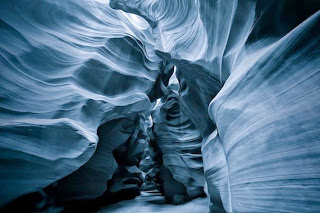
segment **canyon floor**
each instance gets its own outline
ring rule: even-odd
[[[95,213],[205,213],[209,212],[208,205],[208,198],[198,198],[181,205],[166,204],[165,199],[160,193],[153,191],[148,192],[142,192],[141,195],[132,200],[122,201],[118,203],[102,207]]]

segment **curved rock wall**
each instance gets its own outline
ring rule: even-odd
[[[99,141],[96,150],[90,159],[76,171],[58,181],[57,192],[57,202],[61,203],[69,201],[84,199],[93,199],[102,195],[107,189],[107,181],[111,179],[118,166],[118,165],[125,166],[130,166],[135,165],[125,160],[121,163],[117,162],[119,158],[114,155],[114,151],[118,149],[121,145],[126,150],[130,149],[131,153],[126,153],[128,157],[133,157],[137,149],[134,148],[138,145],[137,133],[136,129],[140,127],[138,121],[137,115],[134,116],[113,120],[104,124],[98,128]],[[132,142],[128,145],[127,141]]]
[[[153,40],[147,23],[140,18],[111,9],[106,2],[96,1],[33,1],[2,1],[0,8],[1,43],[0,52],[0,136],[1,140],[0,171],[0,206],[21,195],[38,190],[58,180],[71,173],[87,162],[97,148],[98,139],[97,130],[99,126],[112,120],[125,118],[138,113],[148,113],[151,105],[148,95],[151,91],[160,72],[164,67],[162,61],[154,53],[152,47]],[[107,149],[124,143],[128,134],[124,123],[120,123],[114,131],[120,133],[112,138],[105,139]],[[106,157],[105,161],[111,163],[112,159]],[[133,25],[129,20],[133,18],[136,20]],[[113,171],[103,177],[112,176]]]
[[[111,7],[140,15],[146,19],[152,27],[156,42],[154,48],[157,54],[163,58],[175,64],[177,68],[177,76],[180,82],[181,88],[181,105],[184,112],[198,128],[204,137],[208,136],[215,128],[215,127],[209,116],[207,111],[209,103],[219,91],[226,80],[238,64],[237,58],[241,51],[251,31],[255,18],[256,1],[242,1],[232,0],[224,1],[198,0],[167,1],[165,0],[150,0],[146,1],[138,0],[134,1],[118,0],[112,0],[110,3]]]
[[[173,177],[178,183],[182,183],[185,189],[185,194],[182,194],[186,200],[203,194],[204,181],[201,148],[201,143],[202,139],[199,131],[195,126],[181,111],[179,101],[179,84],[174,72],[170,80],[167,88],[168,94],[164,96],[157,106],[153,109],[152,114],[154,126],[153,130],[155,143],[161,153],[163,166],[171,172]],[[168,187],[164,186],[165,189],[168,188],[174,193],[174,183],[172,186]],[[165,195],[172,198],[175,194],[166,193],[165,190]],[[168,178],[164,178],[166,181]]]
[[[194,189],[202,188],[200,178],[191,171],[199,169],[197,154],[184,145],[191,140],[198,151],[201,137],[204,172],[212,212],[316,212],[319,208],[320,152],[319,113],[319,43],[319,2],[313,0],[301,1],[296,0],[272,1],[254,0],[250,1],[240,0],[112,0],[108,1],[92,0],[51,1],[3,0],[0,7],[0,152],[0,206],[22,195],[39,190],[65,177],[59,184],[65,194],[77,191],[74,195],[78,198],[93,198],[100,195],[106,188],[106,180],[112,176],[117,166],[112,151],[120,145],[126,143],[137,127],[136,116],[141,115],[148,116],[157,98],[164,95],[163,102],[159,107],[167,112],[156,115],[155,129],[166,167],[150,171],[150,177],[157,178],[155,174],[162,171],[182,184],[181,190],[192,196]],[[74,181],[81,175],[87,180],[94,178],[86,171],[94,171],[99,182],[88,181],[84,189],[77,189],[82,180]],[[175,66],[179,83],[179,95],[177,86],[165,88]],[[175,144],[169,142],[183,131],[192,132],[192,140],[185,135]],[[128,162],[138,163],[141,150],[128,158]],[[177,154],[171,155],[173,149],[193,154]],[[190,183],[180,176],[179,172],[186,174]],[[169,123],[164,115],[173,116]]]
[[[204,161],[209,163],[206,167],[206,176],[220,193],[225,209],[229,212],[263,212],[275,210],[279,212],[314,212],[319,208],[320,174],[319,166],[320,158],[319,128],[320,104],[320,39],[319,28],[320,13],[318,12],[269,48],[264,54],[252,56],[251,60],[257,61],[249,67],[248,64],[239,67],[230,77],[220,92],[210,104],[209,111],[217,126],[217,134],[213,135],[203,147]],[[214,159],[219,159],[219,163],[213,163]],[[213,172],[220,168],[219,172]],[[213,158],[211,153],[215,153]]]
[[[158,55],[177,66],[177,74],[180,84],[180,99],[183,113],[198,127],[203,138],[202,150],[207,188],[210,197],[212,212],[315,212],[319,209],[319,160],[319,96],[319,19],[320,4],[315,1],[236,1],[187,0],[177,1],[154,0],[140,1],[112,0],[111,7],[140,15],[150,23],[156,40],[155,49]]]

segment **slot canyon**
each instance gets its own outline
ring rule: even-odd
[[[315,0],[83,0],[1,0],[0,7],[0,212],[17,213],[31,212],[64,213],[74,212],[127,213],[308,213],[320,212],[320,1]]]

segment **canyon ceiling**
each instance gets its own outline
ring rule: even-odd
[[[320,2],[315,0],[269,0],[97,0],[1,0],[0,8],[0,207],[6,207],[24,197],[31,197],[37,211],[45,210],[49,206],[82,200],[94,200],[99,203],[110,200],[136,197],[142,190],[159,189],[168,203],[180,204],[204,195],[209,198],[208,209],[212,212],[319,212],[320,205]]]

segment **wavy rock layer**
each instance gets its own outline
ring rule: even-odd
[[[312,1],[243,1],[231,0],[225,1],[195,0],[170,1],[160,0],[137,1],[112,0],[111,7],[137,14],[145,18],[152,28],[156,40],[155,49],[158,55],[177,66],[177,74],[180,84],[180,99],[183,113],[198,127],[204,139],[202,149],[205,172],[212,212],[316,212],[319,208],[319,156],[320,151],[319,138],[319,74],[319,12],[314,14],[320,7],[319,3]]]
[[[313,0],[297,1],[227,0],[223,1],[205,0],[112,0],[105,2],[98,0],[47,1],[3,0],[0,7],[0,178],[0,206],[22,195],[39,190],[59,180],[60,194],[59,199],[95,198],[107,190],[106,182],[113,176],[115,192],[133,180],[125,182],[127,177],[136,178],[138,173],[134,167],[138,166],[143,149],[135,130],[140,129],[136,119],[139,115],[148,116],[155,100],[161,95],[165,95],[155,118],[156,142],[161,150],[164,166],[155,168],[148,173],[148,177],[168,182],[167,192],[171,190],[172,178],[182,191],[192,197],[202,186],[203,182],[200,174],[199,148],[201,137],[204,172],[212,212],[315,212],[319,210],[320,154],[319,109],[320,27],[319,2]],[[177,86],[166,88],[174,64],[179,82],[179,95]],[[131,140],[132,136],[139,140]]]
[[[319,23],[320,13],[317,13],[270,47],[268,51],[261,55],[255,64],[251,66],[245,65],[240,67],[230,77],[210,106],[210,114],[217,124],[218,134],[212,135],[212,137],[203,148],[205,162],[211,163],[206,166],[206,175],[220,193],[225,209],[229,212],[262,212],[271,211],[276,207],[278,212],[312,212],[319,208],[319,190],[320,172],[319,168],[320,156],[319,129],[320,101],[320,48]],[[219,159],[219,163],[212,163],[214,159]],[[215,153],[213,158],[211,153]]]
[[[202,139],[199,131],[195,126],[180,110],[179,97],[179,84],[174,73],[170,79],[169,85],[167,89],[168,94],[162,98],[162,99],[153,111],[152,114],[154,125],[154,140],[162,157],[163,173],[168,169],[167,173],[171,172],[173,179],[179,183],[170,185],[170,187],[164,186],[164,192],[167,197],[174,197],[174,189],[177,185],[182,183],[185,189],[184,190],[186,194],[181,194],[187,199],[193,198],[203,194],[204,183],[202,157],[200,148]],[[168,193],[169,187],[172,192]],[[169,178],[164,178],[165,181]],[[164,182],[165,186],[168,183]]]
[[[126,186],[119,182],[117,189],[110,189],[110,184],[107,188],[107,181],[111,179],[118,167],[133,166],[139,163],[139,160],[137,160],[144,150],[145,138],[137,136],[143,129],[143,118],[140,123],[140,116],[135,115],[133,118],[128,117],[111,121],[106,123],[99,127],[98,131],[99,141],[96,151],[88,161],[76,171],[64,178],[59,180],[57,188],[57,202],[61,203],[74,200],[87,199],[93,199],[99,197],[106,191],[112,190],[114,192],[119,191]],[[119,146],[121,150],[120,154],[115,155],[115,151],[119,150]],[[124,153],[126,158],[120,155]]]
[[[112,0],[110,3],[113,8],[117,8],[140,15],[146,19],[153,26],[153,30],[156,41],[154,48],[158,55],[165,59],[174,63],[177,67],[177,76],[180,82],[181,95],[181,106],[184,112],[198,128],[204,137],[208,136],[216,128],[208,115],[208,106],[210,102],[220,90],[225,81],[238,64],[237,58],[241,51],[251,31],[255,18],[255,1],[242,1],[230,0],[226,1],[196,0],[169,1],[161,0],[150,0],[146,1],[138,0],[134,1],[118,0]]]
[[[21,195],[38,190],[58,180],[71,173],[87,162],[97,148],[98,139],[97,130],[100,125],[115,119],[121,119],[139,113],[147,113],[151,106],[148,95],[152,90],[162,65],[161,60],[155,55],[151,47],[152,41],[150,30],[146,28],[147,23],[140,18],[124,14],[108,7],[107,2],[93,1],[17,1],[2,1],[0,8],[1,43],[0,52],[0,136],[1,140],[0,171],[0,206]],[[119,127],[114,130],[120,133],[112,138],[108,132],[110,138],[104,139],[102,147],[106,146],[107,152],[104,160],[109,163],[114,162],[111,152],[112,148],[124,143],[129,135],[126,131],[126,123],[112,123]],[[110,173],[102,175],[105,179],[114,172],[111,168]],[[130,18],[135,18],[135,26],[129,22]],[[99,165],[92,163],[93,167],[94,171]],[[85,177],[97,175],[87,173]],[[96,162],[96,157],[90,162]]]

